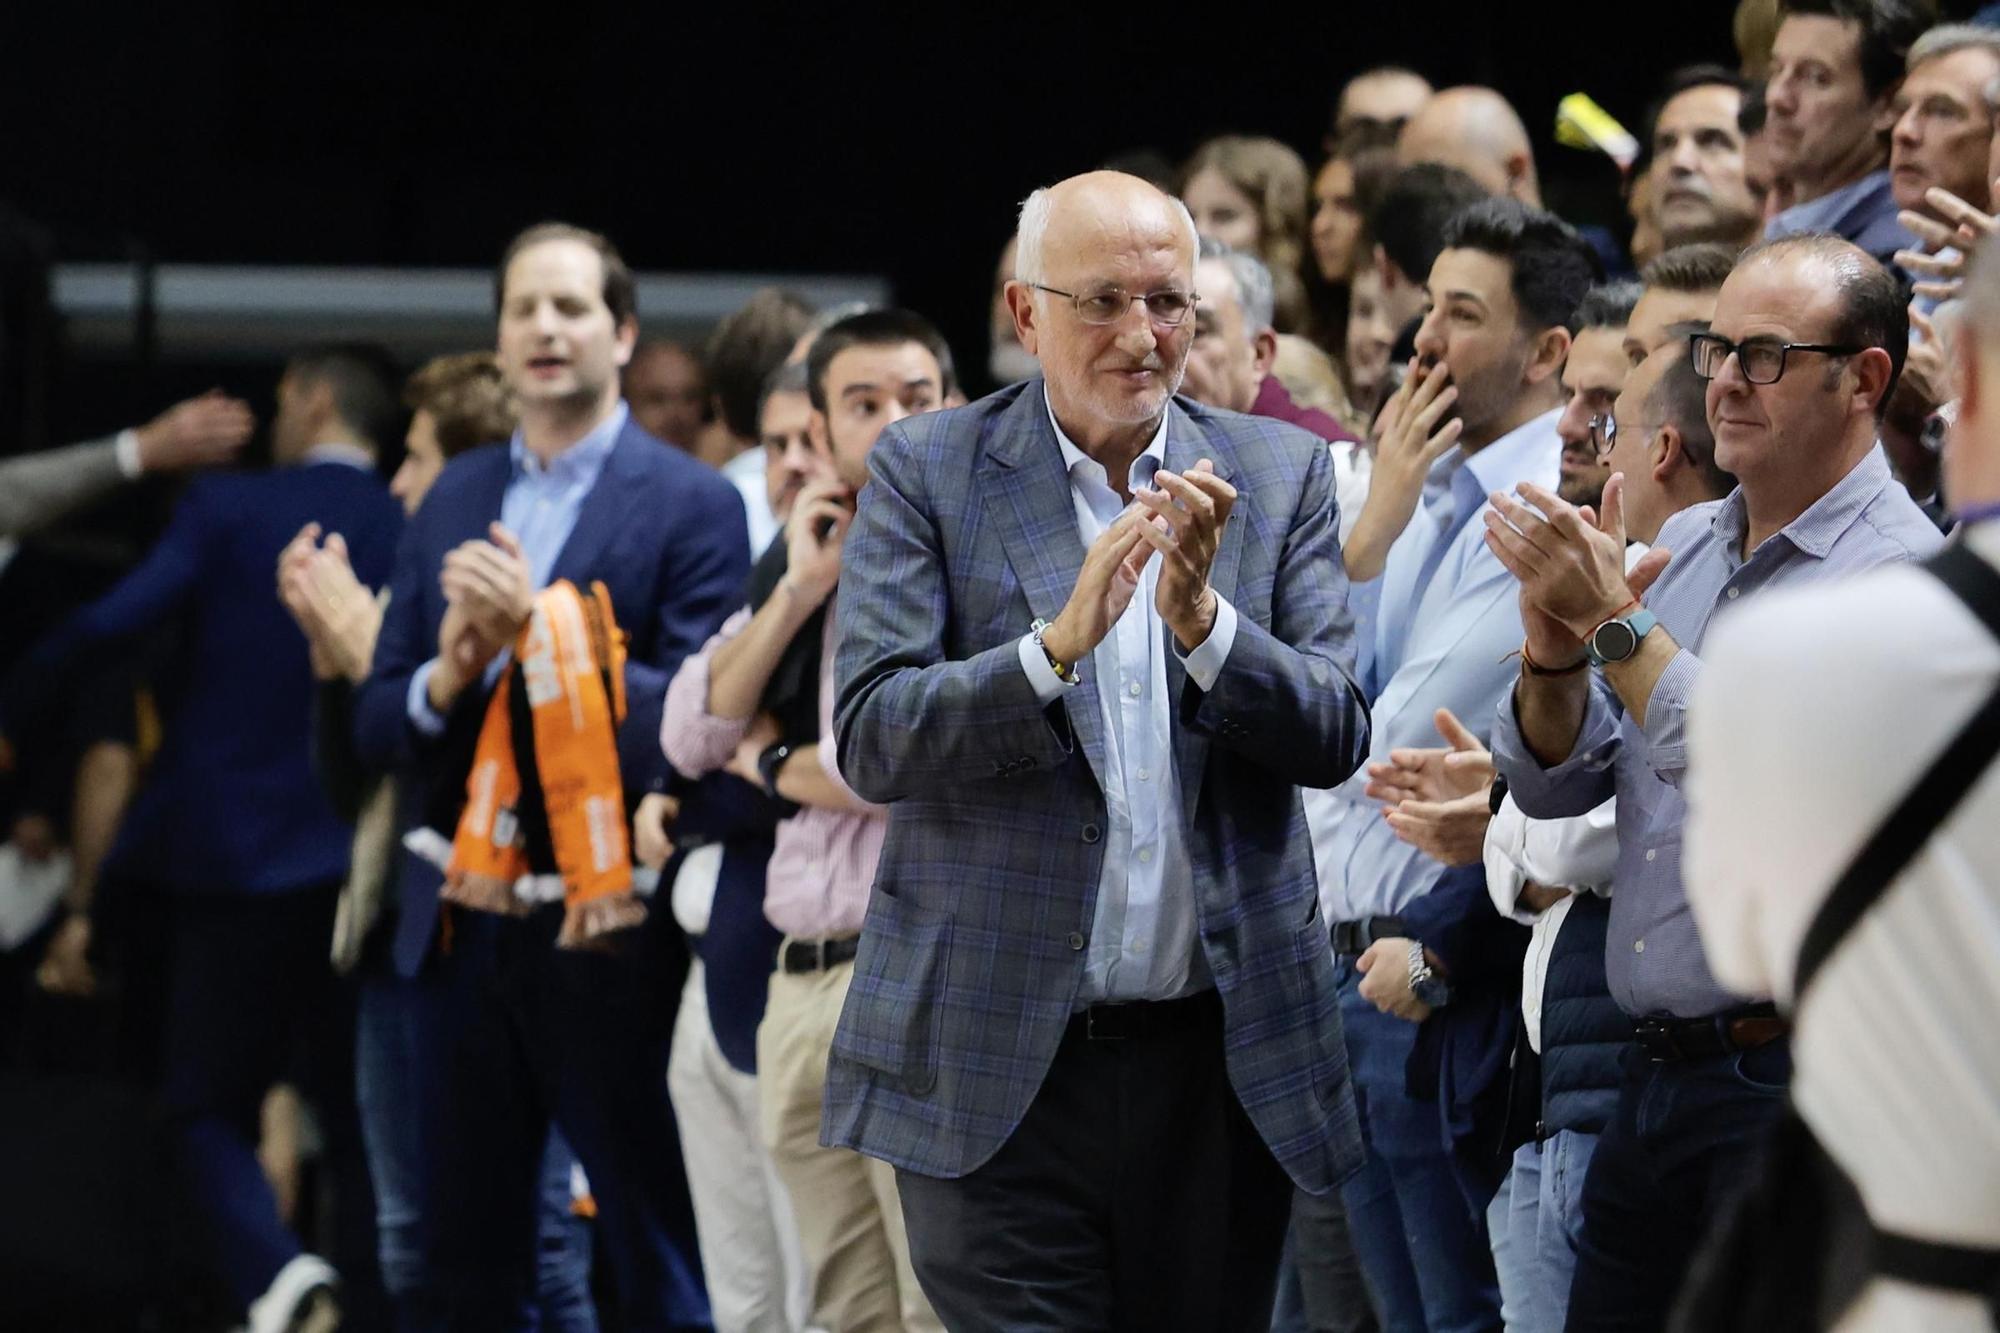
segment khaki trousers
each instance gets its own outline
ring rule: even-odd
[[[830,1047],[854,967],[850,961],[820,972],[787,975],[781,968],[771,976],[766,1012],[758,1032],[758,1082],[762,1132],[773,1163],[789,1194],[812,1281],[812,1324],[833,1333],[941,1333],[942,1325],[919,1288],[913,1271],[893,1167],[845,1149],[828,1149],[819,1144],[822,1104]]]

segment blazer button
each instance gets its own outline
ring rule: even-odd
[[[1086,941],[1084,936],[1079,932],[1071,932],[1067,938],[1067,942],[1072,950],[1079,951],[1085,947]]]
[[[1101,840],[1101,829],[1096,823],[1089,823],[1084,825],[1081,831],[1082,840],[1087,844],[1095,844]]]

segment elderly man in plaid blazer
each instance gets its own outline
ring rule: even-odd
[[[1368,750],[1368,715],[1356,683],[1329,451],[1303,430],[1174,398],[1194,332],[1196,231],[1182,204],[1136,178],[1104,171],[1038,191],[1023,206],[1009,307],[1045,374],[964,408],[891,425],[873,453],[843,567],[836,677],[839,769],[859,794],[892,810],[827,1081],[823,1137],[894,1163],[919,1282],[952,1329],[1266,1329],[1292,1185],[1323,1193],[1355,1169],[1360,1149],[1299,787],[1340,783]]]

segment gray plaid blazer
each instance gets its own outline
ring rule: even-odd
[[[827,1075],[821,1138],[921,1174],[952,1178],[978,1168],[1011,1136],[1039,1088],[1077,1001],[1103,856],[1105,735],[1094,684],[1044,710],[1019,663],[1017,643],[1035,617],[1055,618],[1073,588],[1085,553],[1039,377],[962,408],[909,419],[882,433],[846,544],[837,613],[836,726],[840,772],[861,797],[890,805],[886,838]],[[1193,686],[1169,653],[1169,692],[1179,701],[1173,734],[1203,949],[1224,1005],[1227,1065],[1237,1097],[1271,1149],[1300,1187],[1322,1193],[1359,1166],[1360,1146],[1309,839],[1297,787],[1340,784],[1368,753],[1368,710],[1353,676],[1354,649],[1328,447],[1301,429],[1176,399],[1170,408],[1165,467],[1184,471],[1205,455],[1240,492],[1210,576],[1240,614],[1232,651],[1212,691]]]

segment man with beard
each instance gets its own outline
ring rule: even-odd
[[[1577,309],[1574,319],[1572,341],[1561,379],[1566,402],[1556,430],[1563,443],[1558,494],[1571,504],[1598,505],[1608,473],[1599,451],[1603,419],[1610,415],[1630,365],[1624,350],[1627,323],[1644,288],[1638,283],[1629,281],[1604,284],[1591,289]]]
[[[1483,727],[1506,688],[1521,622],[1508,575],[1482,545],[1480,521],[1488,493],[1527,480],[1552,489],[1559,474],[1560,373],[1571,344],[1568,324],[1599,271],[1588,245],[1560,219],[1512,200],[1490,199],[1470,205],[1452,219],[1427,282],[1430,307],[1417,336],[1418,363],[1385,413],[1384,455],[1428,454],[1436,459],[1415,485],[1383,496],[1380,460],[1368,506],[1399,530],[1380,574],[1372,659],[1363,677],[1373,702],[1375,765],[1386,764],[1392,748],[1431,745],[1440,707]],[[1367,1152],[1363,1171],[1343,1188],[1354,1239],[1386,1322],[1395,1327],[1487,1328],[1499,1325],[1499,1301],[1490,1251],[1468,1192],[1441,1140],[1438,1108],[1408,1096],[1404,1081],[1418,1027],[1412,1022],[1452,999],[1425,938],[1474,906],[1480,885],[1425,901],[1447,873],[1442,863],[1397,838],[1359,772],[1335,791],[1308,794],[1307,805]]]

